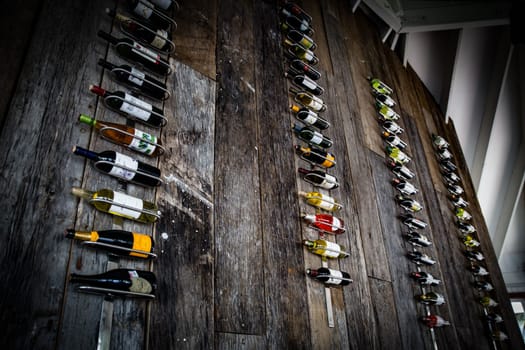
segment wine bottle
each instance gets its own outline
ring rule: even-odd
[[[439,159],[442,160],[449,160],[453,158],[452,153],[449,152],[448,149],[444,148],[443,149],[437,150],[436,153]]]
[[[154,242],[151,236],[141,233],[119,230],[83,231],[77,231],[73,229],[67,229],[65,238],[67,238],[91,242],[102,243],[94,246],[98,248],[117,255],[145,258],[152,258],[153,256],[145,253],[152,253],[154,246]],[[128,251],[116,248],[114,247],[119,247],[143,252]]]
[[[388,156],[397,163],[401,164],[405,164],[411,161],[411,158],[398,148],[387,145],[385,148],[385,150]]]
[[[288,54],[293,58],[291,59],[297,58],[302,60],[310,65],[318,65],[319,61],[318,57],[314,53],[314,52],[301,46],[301,45],[294,43],[287,39],[285,39],[284,44],[287,49]]]
[[[460,195],[464,192],[463,188],[461,186],[453,184],[450,184],[446,186],[450,194],[459,196]]]
[[[508,336],[503,332],[499,330],[495,330],[491,335],[491,338],[497,341],[504,341],[508,339]]]
[[[405,236],[409,243],[415,246],[423,247],[427,247],[433,244],[432,243],[426,236],[425,236],[417,232],[411,231],[410,231],[405,234]]]
[[[151,0],[151,4],[152,3],[157,7],[163,10],[168,11],[169,11],[176,7],[174,4],[176,4],[176,1],[172,0]]]
[[[284,18],[281,23],[281,29],[284,33],[291,30],[295,30],[305,34],[308,36],[312,36],[314,32],[314,31],[307,21],[301,19],[296,17],[296,16],[291,15]]]
[[[402,180],[398,178],[394,178],[391,182],[392,185],[399,191],[403,194],[408,195],[413,195],[417,193],[418,189],[410,183],[404,180]]]
[[[469,206],[469,203],[460,196],[452,194],[450,197],[450,199],[452,203],[455,207],[461,208],[465,208]]]
[[[110,70],[114,77],[119,81],[131,87],[148,96],[156,99],[163,100],[167,98],[168,94],[166,85],[150,76],[135,68],[128,65],[121,65],[117,66],[100,58],[97,63],[106,69]]]
[[[393,121],[389,120],[387,120],[382,123],[382,128],[386,131],[392,134],[398,135],[404,132],[404,131],[398,124]]]
[[[332,234],[341,234],[345,232],[344,221],[341,219],[332,215],[321,213],[319,213],[314,215],[310,214],[302,214],[301,217],[313,227],[321,231]]]
[[[494,307],[499,305],[495,300],[487,296],[484,296],[479,299],[480,304],[485,307]]]
[[[464,253],[465,255],[470,261],[479,262],[483,261],[485,259],[482,253],[478,251],[468,250],[467,249]]]
[[[413,212],[413,213],[421,211],[423,208],[421,204],[415,200],[410,198],[407,198],[399,194],[395,196],[395,197],[398,203],[401,207],[407,211]]]
[[[119,144],[141,153],[151,156],[157,156],[162,153],[162,149],[156,145],[161,145],[161,141],[157,137],[139,130],[125,125],[101,121],[96,120],[86,115],[80,114],[79,119],[82,122],[92,126],[106,138],[114,143]]]
[[[377,94],[376,97],[376,101],[386,105],[389,107],[394,107],[396,103],[395,102],[390,96],[383,94]]]
[[[435,278],[430,274],[426,272],[420,271],[416,271],[418,272],[412,272],[410,273],[410,277],[417,281],[419,284],[424,285],[428,285],[432,286],[434,285],[438,285],[442,282],[440,280]]]
[[[391,160],[387,162],[387,165],[393,173],[402,179],[407,180],[408,180],[412,179],[415,175],[410,169],[403,165],[399,164],[392,160]]]
[[[313,39],[305,34],[296,30],[293,29],[288,31],[286,35],[289,40],[300,45],[304,48],[313,51],[317,48],[317,46]]]
[[[434,134],[431,135],[433,146],[438,149],[444,149],[449,147],[449,143],[442,137],[438,135]]]
[[[313,164],[318,165],[325,168],[330,168],[335,166],[335,158],[332,154],[320,149],[316,148],[311,148],[295,145],[294,147],[296,151],[302,158]]]
[[[350,255],[345,251],[346,248],[336,243],[320,239],[314,241],[306,240],[302,241],[303,245],[307,247],[307,249],[313,253],[321,256],[324,258],[345,258]]]
[[[448,160],[440,160],[439,163],[440,168],[445,172],[453,172],[457,170],[457,167],[452,161]]]
[[[421,294],[416,296],[416,299],[423,304],[428,305],[432,305],[439,306],[445,304],[445,299],[443,295],[435,292],[426,292],[428,293]]]
[[[89,89],[94,93],[104,98],[105,103],[110,107],[120,112],[125,115],[138,120],[155,127],[159,127],[165,125],[165,119],[162,110],[144,101],[121,91],[110,92],[98,86],[90,85]]]
[[[503,318],[498,314],[491,312],[487,314],[486,315],[486,319],[490,322],[494,324],[500,323],[503,322]]]
[[[72,283],[80,283],[87,286],[116,290],[126,292],[146,294],[155,294],[157,286],[156,277],[152,272],[148,271],[121,268],[115,269],[99,274],[89,275],[82,275],[71,273],[69,281]]]
[[[97,210],[104,212],[145,223],[153,223],[159,218],[161,214],[156,205],[153,203],[119,192],[108,189],[101,189],[95,192],[86,190],[81,188],[73,187],[72,190],[72,194],[82,198],[90,200],[90,202]]]
[[[296,105],[292,105],[290,108],[291,111],[295,113],[295,117],[299,120],[308,125],[313,126],[321,130],[327,129],[331,125],[327,121],[311,110],[305,107],[301,108]]]
[[[348,273],[343,271],[335,270],[324,267],[321,267],[317,269],[312,269],[310,268],[306,270],[306,274],[310,277],[325,284],[325,285],[330,287],[335,286],[342,286],[347,285],[353,282]]]
[[[386,120],[392,121],[399,120],[400,118],[399,114],[398,114],[392,109],[385,104],[384,104],[380,102],[376,101],[376,106],[378,114],[381,116],[382,120],[388,121]]]
[[[463,221],[469,221],[472,219],[472,215],[463,208],[459,207],[456,207],[455,210],[455,215],[458,220]]]
[[[383,82],[377,78],[367,77],[367,80],[369,80],[372,90],[375,94],[379,94],[388,95],[392,94],[393,90],[387,85]]]
[[[95,167],[99,170],[117,178],[127,181],[146,186],[159,186],[161,182],[160,178],[161,174],[159,169],[143,162],[139,161],[121,153],[109,150],[98,153],[76,146],[72,149],[74,154],[82,156],[95,162]]]
[[[120,21],[123,30],[136,39],[142,42],[166,53],[169,53],[173,48],[171,42],[172,41],[171,36],[166,30],[149,28],[147,24],[136,19],[131,18],[106,7],[106,12],[110,17],[115,18],[119,23]]]
[[[474,226],[468,223],[457,220],[456,223],[456,225],[461,232],[461,233],[466,234],[470,234],[476,232],[476,230]]]
[[[426,228],[427,224],[427,223],[421,220],[414,217],[410,214],[405,214],[400,216],[402,223],[409,227],[411,229],[422,229]]]
[[[282,6],[281,11],[281,15],[285,18],[290,16],[294,16],[303,21],[306,21],[307,23],[311,23],[312,19],[312,17],[304,11],[301,7],[296,4],[292,2],[287,2]]]
[[[115,46],[116,51],[122,56],[128,59],[139,63],[152,72],[161,75],[167,75],[171,73],[170,64],[157,53],[144,47],[140,44],[131,39],[125,38],[116,38],[109,34],[101,30],[98,31],[98,36],[106,40],[110,43]]]
[[[150,1],[144,0],[127,0],[128,7],[130,11],[144,19],[148,21],[151,25],[153,27],[157,29],[162,29],[167,30],[170,28],[171,22],[161,14],[157,13],[157,8]],[[155,1],[164,2],[166,1],[160,0],[152,0]]]
[[[460,180],[459,176],[456,173],[452,172],[444,172],[442,175],[444,179],[447,184],[454,184],[459,182]]]
[[[480,242],[475,239],[472,236],[468,235],[464,235],[462,239],[463,243],[466,247],[473,248],[480,246]]]
[[[424,264],[429,265],[433,265],[437,262],[436,261],[426,254],[424,254],[418,251],[414,250],[407,253],[407,256],[410,260],[418,265]]]
[[[305,107],[315,112],[323,112],[326,110],[326,106],[323,101],[323,100],[318,97],[311,94],[305,91],[299,91],[295,89],[291,88],[289,90],[294,96],[295,101],[302,104]]]
[[[285,76],[291,78],[292,82],[300,88],[301,88],[307,91],[316,96],[321,96],[325,90],[321,87],[314,81],[303,74],[292,76],[286,72]]]
[[[431,328],[435,328],[442,327],[450,325],[450,322],[445,320],[441,316],[433,314],[432,314],[420,317],[420,321],[428,327]]]
[[[317,80],[320,79],[321,75],[316,69],[309,65],[305,62],[299,59],[293,59],[290,63],[290,67],[291,67],[295,70],[304,74],[313,80]]]
[[[336,177],[325,172],[318,170],[309,170],[302,168],[298,168],[299,173],[304,174],[303,179],[317,187],[323,188],[328,190],[337,188],[339,185],[338,181]]]
[[[495,288],[489,282],[485,281],[475,281],[474,284],[476,288],[480,291],[488,292],[493,290]]]
[[[305,198],[306,202],[310,205],[327,211],[337,211],[343,208],[335,199],[330,196],[322,194],[318,192],[307,192],[299,191],[298,194]]]
[[[402,150],[406,149],[407,145],[403,140],[396,135],[390,133],[386,131],[384,131],[381,135],[384,141],[389,145],[393,147],[396,147]]]
[[[473,273],[474,276],[485,276],[489,275],[489,273],[483,266],[476,264],[472,264],[469,266],[469,270]]]
[[[323,135],[319,132],[314,130],[307,126],[302,127],[298,124],[294,124],[293,130],[298,137],[302,140],[310,144],[311,145],[315,145],[324,148],[329,148],[334,144],[330,138]]]

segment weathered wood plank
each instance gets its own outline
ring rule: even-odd
[[[180,11],[175,13],[174,19],[177,23],[177,29],[173,34],[174,42],[176,46],[174,57],[179,61],[186,64],[207,77],[214,80],[216,79],[216,66],[215,53],[217,33],[217,0],[187,0],[183,1],[179,1]]]
[[[215,301],[215,329],[219,332],[241,333],[261,335],[265,333],[265,311],[263,279],[263,270],[258,267],[263,256],[261,251],[262,237],[260,225],[261,215],[260,202],[257,118],[255,106],[256,98],[254,91],[255,82],[254,67],[253,4],[249,1],[222,1],[219,7],[218,32],[218,56],[219,90],[217,98],[215,150],[215,189],[214,204],[216,211],[215,224],[216,264],[222,268],[216,278]]]

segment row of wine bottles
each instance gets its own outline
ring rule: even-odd
[[[448,196],[459,232],[459,237],[461,241],[465,246],[464,254],[473,268],[480,272],[474,274],[474,285],[479,294],[478,300],[483,309],[483,314],[487,322],[487,326],[493,340],[502,341],[509,337],[502,331],[503,318],[497,312],[498,303],[491,295],[494,289],[490,282],[488,270],[482,264],[485,259],[482,253],[477,249],[481,244],[476,234],[477,230],[471,223],[472,215],[465,209],[469,206],[469,202],[462,198],[464,191],[461,185],[461,179],[456,173],[457,167],[453,161],[453,155],[449,149],[449,144],[446,139],[441,136],[436,134],[432,134],[431,139],[435,154],[441,170],[444,185],[449,193]]]
[[[346,232],[344,220],[335,216],[331,212],[339,211],[342,207],[338,201],[320,191],[336,189],[339,185],[338,179],[333,175],[327,173],[327,169],[335,167],[335,156],[327,151],[333,144],[333,140],[321,132],[330,128],[330,123],[320,115],[328,108],[322,99],[318,97],[323,94],[324,90],[317,81],[321,78],[321,73],[313,67],[320,62],[313,52],[318,47],[312,38],[314,31],[312,27],[312,17],[295,3],[287,2],[282,7],[280,12],[281,28],[284,38],[283,45],[288,61],[285,74],[292,86],[289,91],[296,104],[290,105],[290,110],[299,122],[293,125],[292,130],[296,137],[308,146],[295,145],[295,151],[300,157],[311,165],[311,169],[300,167],[298,171],[304,181],[318,188],[318,190],[307,192],[300,191],[298,195],[303,196],[307,204],[317,209],[315,214],[301,213],[302,219],[322,237],[312,240],[305,239],[301,242],[309,251],[322,257],[323,260],[348,257],[345,247],[325,239],[324,234],[338,235]],[[347,272],[337,270],[326,267],[315,269],[307,268],[306,275],[330,287],[347,285],[353,281]]]
[[[424,305],[425,315],[419,318],[421,322],[430,328],[441,327],[450,324],[447,320],[429,310],[429,306],[439,306],[445,304],[445,295],[429,289],[440,285],[441,281],[428,272],[421,269],[422,265],[430,266],[436,263],[435,259],[415,248],[431,247],[432,243],[430,239],[418,230],[423,230],[427,228],[427,223],[417,218],[413,214],[423,211],[423,205],[413,198],[419,192],[418,188],[408,181],[415,177],[415,173],[406,166],[413,160],[406,152],[408,144],[399,137],[405,131],[395,122],[402,118],[394,109],[396,102],[392,97],[393,89],[377,78],[368,77],[370,87],[375,100],[374,104],[383,130],[381,136],[385,144],[386,164],[395,176],[391,181],[391,185],[399,192],[394,198],[397,203],[405,212],[399,216],[402,223],[408,227],[408,231],[404,235],[405,241],[413,247],[407,253],[407,257],[416,264],[416,271],[410,272],[410,277],[418,283],[420,292],[415,295],[415,300]]]
[[[175,23],[165,11],[171,11],[179,5],[173,0],[129,0],[125,3],[134,16],[129,16],[113,10],[106,9],[106,13],[120,23],[120,29],[127,37],[118,39],[102,30],[97,34],[111,43],[119,55],[133,64],[116,65],[104,59],[99,59],[98,64],[108,71],[117,82],[130,89],[130,93],[119,91],[112,92],[95,85],[90,85],[90,91],[101,97],[106,106],[133,121],[138,121],[150,127],[162,127],[168,121],[161,109],[135,95],[140,95],[158,101],[164,101],[171,96],[165,83],[149,74],[143,73],[143,68],[156,75],[165,76],[171,72],[169,61],[161,55],[172,53],[175,47],[171,39],[171,30],[175,28]],[[154,297],[157,286],[156,276],[152,272],[133,269],[119,268],[95,275],[85,275],[71,274],[69,282],[80,284],[78,290],[109,295],[148,298]],[[93,161],[96,169],[123,182],[131,182],[141,186],[156,187],[162,184],[160,169],[123,153],[111,150],[96,152],[75,145],[72,152]],[[85,245],[120,256],[143,259],[151,259],[156,257],[152,235],[121,230],[78,231],[69,228],[66,232],[66,238],[82,241]],[[73,187],[72,194],[87,199],[96,209],[114,215],[144,223],[154,223],[162,215],[154,203],[137,198],[126,193],[107,189],[94,191]],[[165,152],[159,137],[128,125],[97,120],[81,113],[79,121],[93,127],[104,139],[146,156],[155,157]]]

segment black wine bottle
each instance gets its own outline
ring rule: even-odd
[[[319,59],[314,53],[314,52],[296,43],[294,43],[287,39],[285,39],[284,44],[287,49],[288,55],[293,59],[298,58],[311,65],[315,65],[319,63]]]
[[[456,223],[456,225],[461,232],[461,233],[466,234],[470,234],[476,232],[476,230],[474,226],[468,223],[457,220]]]
[[[136,89],[145,95],[156,99],[163,100],[167,98],[168,96],[167,88],[165,84],[150,76],[135,68],[125,64],[117,66],[103,59],[99,59],[98,64],[107,69],[113,74],[118,81]]]
[[[419,284],[424,285],[431,285],[431,286],[435,285],[439,285],[441,282],[440,280],[436,279],[430,274],[426,272],[420,271],[415,271],[417,272],[412,272],[410,273],[410,277],[418,282]]]
[[[282,6],[281,11],[281,16],[285,18],[290,16],[294,16],[303,21],[310,23],[312,22],[312,17],[304,11],[301,7],[296,4],[292,2],[287,2]]]
[[[429,256],[418,251],[413,251],[407,252],[407,256],[410,260],[418,265],[422,264],[429,265],[433,265],[437,262]]]
[[[138,120],[155,127],[160,127],[164,125],[165,121],[162,110],[144,101],[121,91],[110,92],[98,86],[90,85],[89,89],[94,93],[104,98],[105,103],[110,107],[120,112],[125,115]]]
[[[382,125],[383,129],[390,133],[398,135],[404,132],[404,131],[398,124],[393,121],[389,120],[387,120],[382,123]]]
[[[399,194],[395,196],[395,197],[398,203],[401,207],[407,211],[414,212],[418,212],[422,210],[423,208],[421,204],[415,200],[414,199],[405,197]]]
[[[400,138],[396,135],[392,134],[387,131],[384,131],[381,136],[382,136],[383,140],[389,145],[393,147],[396,147],[402,150],[406,149],[407,145],[407,143],[405,142]]]
[[[409,180],[413,178],[415,175],[410,169],[403,165],[399,164],[392,160],[388,160],[390,161],[387,161],[387,165],[394,174],[401,178],[405,180]]]
[[[313,184],[313,185],[321,188],[328,189],[328,190],[338,188],[339,184],[336,177],[325,172],[318,170],[309,170],[302,168],[298,168],[299,173],[303,174],[303,179],[308,182]]]
[[[330,138],[323,135],[319,132],[314,130],[307,126],[301,127],[300,125],[294,124],[293,130],[300,139],[310,144],[318,146],[324,148],[329,148],[334,144]]]
[[[290,30],[296,30],[309,36],[312,36],[314,32],[310,25],[309,24],[306,20],[302,20],[295,16],[291,15],[284,18],[281,23],[281,30],[285,32],[286,32]]]
[[[316,269],[310,269],[310,268],[306,270],[306,274],[310,277],[325,284],[327,286],[341,286],[348,285],[354,281],[350,278],[350,275],[346,272],[331,269],[323,267]]]
[[[167,30],[170,28],[171,22],[166,18],[162,15],[157,12],[157,8],[150,1],[144,0],[127,0],[127,4],[130,11],[144,19],[153,27],[156,29],[162,29]]]
[[[140,44],[131,39],[125,38],[116,38],[106,32],[99,30],[98,32],[98,36],[106,40],[115,46],[116,51],[123,57],[143,65],[147,69],[154,73],[162,75],[167,75],[171,73],[170,64],[157,53],[144,47]]]
[[[380,102],[388,106],[389,107],[394,107],[396,103],[395,102],[391,97],[385,94],[377,94],[376,97],[376,101],[379,102]]]
[[[409,243],[415,246],[423,247],[427,247],[431,245],[432,243],[427,237],[417,232],[411,231],[410,231],[405,234],[406,239]]]
[[[79,283],[86,286],[117,290],[119,291],[154,295],[157,287],[156,277],[151,271],[146,271],[127,269],[114,269],[100,274],[88,275],[81,275],[73,273],[70,276],[70,283]],[[111,292],[106,293],[111,294]]]
[[[301,32],[292,29],[288,31],[286,35],[289,40],[300,45],[306,49],[308,49],[312,51],[314,51],[317,47],[316,43],[314,42],[312,38]]]
[[[303,147],[298,145],[294,146],[296,151],[302,158],[311,163],[326,168],[330,168],[335,166],[335,156],[323,150],[316,148]]]
[[[402,180],[398,178],[394,178],[391,182],[392,184],[397,190],[406,195],[413,195],[417,193],[418,189],[410,183],[404,180]]]
[[[474,276],[485,276],[489,275],[489,272],[483,266],[476,264],[472,264],[469,266],[469,270],[473,273]]]
[[[134,159],[126,155],[110,150],[98,153],[76,146],[72,149],[74,154],[82,156],[95,162],[95,167],[101,171],[120,179],[146,186],[159,186],[161,182],[160,178],[161,174],[158,168]]]
[[[427,224],[427,223],[414,217],[414,216],[410,214],[400,215],[401,222],[407,226],[411,229],[422,229],[426,228]]]
[[[292,105],[290,108],[291,111],[295,113],[295,117],[306,124],[313,126],[321,130],[327,129],[331,125],[326,120],[321,117],[315,112],[305,107],[301,108],[296,105]]]
[[[299,59],[295,59],[290,62],[290,67],[297,71],[302,73],[309,77],[309,78],[313,80],[317,80],[320,79],[321,75],[316,69],[309,65],[305,62]]]
[[[93,246],[99,249],[123,256],[129,256],[143,258],[150,258],[155,257],[147,253],[152,253],[154,246],[154,242],[150,235],[121,230],[82,231],[77,231],[73,229],[66,229],[66,238],[89,242],[100,243]],[[131,251],[119,249],[119,247],[136,251]]]
[[[290,78],[291,78],[292,82],[299,87],[311,93],[316,96],[319,96],[323,94],[324,90],[323,88],[319,86],[316,82],[309,78],[305,75],[301,74],[293,76],[291,76],[287,73],[284,75]]]

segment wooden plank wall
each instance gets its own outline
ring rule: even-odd
[[[102,297],[77,293],[67,282],[68,273],[97,273],[106,270],[108,256],[63,239],[63,230],[70,227],[89,230],[116,227],[154,234],[159,259],[151,263],[121,259],[118,266],[153,270],[159,281],[156,301],[115,300],[111,349],[145,349],[494,349],[494,344],[488,339],[451,211],[429,136],[438,132],[450,142],[486,259],[509,341],[496,346],[501,349],[524,349],[497,263],[452,123],[444,124],[441,112],[412,70],[403,68],[395,54],[382,44],[374,26],[361,10],[352,15],[349,2],[338,0],[303,0],[298,3],[312,15],[325,99],[328,108],[324,115],[332,124],[325,134],[333,139],[337,165],[329,172],[338,177],[341,187],[327,192],[345,207],[337,215],[346,220],[347,234],[326,238],[349,248],[349,258],[329,262],[330,267],[349,272],[355,283],[344,288],[331,290],[335,327],[328,328],[324,287],[305,276],[305,269],[321,267],[321,260],[301,247],[301,238],[316,239],[318,234],[300,220],[300,212],[314,212],[296,193],[315,189],[298,177],[296,167],[307,165],[293,153],[293,145],[301,143],[289,129],[296,120],[287,108],[293,102],[287,92],[290,83],[284,78],[286,63],[281,44],[277,1],[182,0],[174,17],[179,25],[173,36],[177,49],[170,59],[174,73],[165,80],[173,96],[164,103],[154,102],[169,117],[168,125],[161,130],[141,128],[160,135],[168,153],[157,160],[133,155],[160,168],[166,184],[155,190],[122,184],[94,170],[92,165],[70,153],[74,144],[100,151],[107,149],[121,150],[75,120],[80,112],[102,120],[126,123],[123,118],[105,107],[88,89],[89,84],[98,84],[110,90],[122,89],[96,62],[102,56],[115,63],[125,63],[96,33],[99,28],[123,36],[104,11],[104,7],[122,8],[123,3],[106,1],[68,2],[49,0],[33,4],[19,25],[26,27],[11,45],[24,63],[19,74],[6,75],[0,108],[6,108],[1,136],[6,146],[0,157],[0,187],[3,191],[0,238],[4,248],[0,257],[4,286],[0,291],[1,327],[6,349],[96,349]],[[445,295],[447,304],[431,310],[451,321],[452,326],[435,330],[435,345],[431,333],[416,320],[426,312],[412,297],[421,291],[407,275],[417,267],[404,256],[411,248],[401,236],[406,230],[397,218],[401,211],[394,200],[395,191],[389,182],[394,176],[386,166],[379,125],[366,76],[377,76],[392,86],[412,162],[408,166],[418,174],[412,182],[421,190],[415,198],[426,208],[419,217],[430,223],[425,233],[435,244],[422,249],[439,262],[425,269],[444,282],[434,289]],[[157,203],[164,216],[154,226],[115,220],[69,194],[70,186],[119,189]]]

